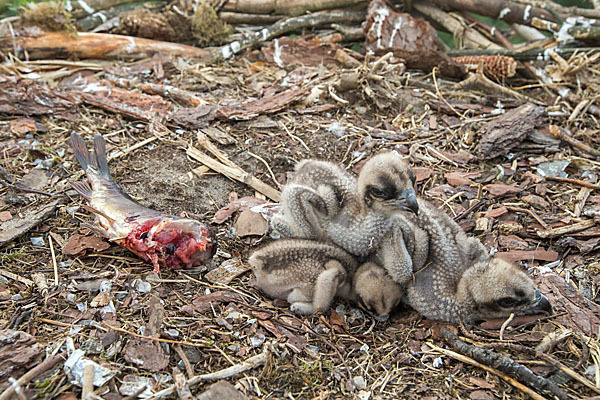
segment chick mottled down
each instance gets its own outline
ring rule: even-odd
[[[484,246],[476,238],[468,237],[456,222],[434,206],[423,200],[419,200],[420,213],[417,219],[417,226],[425,231],[429,239],[429,252],[425,268],[415,272],[414,278],[407,285],[407,302],[424,317],[456,323],[460,320],[469,323],[482,319],[508,316],[512,313],[523,314],[550,311],[551,307],[547,299],[536,289],[530,277],[513,264],[498,257],[490,257]]]
[[[376,154],[364,164],[357,179],[333,163],[315,160],[304,160],[297,165],[293,178],[282,190],[282,213],[273,220],[274,228],[286,237],[308,238],[333,243],[356,256],[376,254],[372,260],[385,267],[395,281],[400,284],[406,284],[414,269],[422,265],[426,248],[415,245],[424,235],[414,227],[414,215],[418,210],[414,187],[415,176],[405,160],[395,152]],[[417,266],[413,265],[413,260],[417,260]]]
[[[357,262],[353,257],[338,247],[328,244],[309,240],[297,239],[281,239],[270,243],[253,252],[249,260],[256,278],[258,287],[269,296],[287,300],[291,305],[291,311],[300,314],[308,314],[325,311],[330,307],[334,298],[339,293],[349,293],[350,289],[349,277],[353,274],[357,267]]]
[[[258,287],[269,296],[287,300],[291,305],[291,311],[300,314],[308,314],[326,311],[330,307],[335,297],[339,296],[351,301],[357,302],[366,309],[378,315],[386,315],[398,304],[404,294],[404,290],[390,278],[385,269],[373,263],[366,263],[358,267],[355,258],[336,246],[310,240],[296,239],[280,239],[257,250],[251,255],[249,262],[256,276]]]

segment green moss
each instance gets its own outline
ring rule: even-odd
[[[192,19],[192,34],[200,46],[205,46],[209,44],[215,44],[223,42],[233,31],[232,27],[220,20],[212,6],[205,0],[201,0],[198,4],[195,14]]]

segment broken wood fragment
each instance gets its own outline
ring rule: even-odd
[[[204,164],[208,167],[226,176],[231,179],[244,183],[273,200],[278,202],[280,198],[280,192],[276,189],[238,167],[237,168],[226,165],[208,156],[190,145],[187,150],[187,155]]]
[[[557,228],[541,231],[537,231],[537,235],[541,238],[552,238],[564,235],[570,233],[582,231],[596,225],[596,221],[592,219],[590,220],[585,220],[581,222]]]

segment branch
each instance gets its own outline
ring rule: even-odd
[[[495,369],[526,384],[529,387],[538,391],[547,391],[561,400],[568,400],[569,398],[555,383],[546,379],[536,375],[528,368],[507,357],[494,352],[490,350],[476,347],[468,344],[459,339],[457,335],[443,328],[442,334],[447,343],[455,350],[470,357],[474,360],[484,365]]]
[[[347,22],[362,22],[365,18],[365,11],[332,11],[334,12],[316,13],[298,17],[293,17],[281,20],[247,38],[227,44],[213,52],[213,57],[215,61],[220,58],[228,59],[243,50],[282,35],[302,28],[313,27],[324,24]]]
[[[533,7],[530,5],[522,5],[506,0],[429,0],[434,4],[447,11],[458,11],[456,10],[471,12],[510,23],[524,24],[528,25],[531,23],[531,19],[535,17],[554,22],[558,22],[551,12],[539,7]]]
[[[65,360],[64,355],[66,354],[62,353],[48,358],[26,373],[12,384],[5,389],[0,396],[0,400],[7,400],[11,398],[15,393],[14,387],[21,387],[27,384],[31,380],[36,377],[52,368],[60,362]]]

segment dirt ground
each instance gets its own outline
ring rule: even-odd
[[[212,170],[199,177],[189,172],[202,165],[185,154],[188,145],[198,146],[197,129],[218,128],[234,139],[232,144],[213,143],[239,167],[275,188],[280,188],[297,161],[306,158],[328,159],[356,172],[362,162],[377,151],[394,149],[409,157],[417,172],[419,193],[456,218],[469,234],[478,236],[486,246],[511,255],[540,282],[543,271],[549,269],[562,279],[545,288],[551,302],[567,289],[573,296],[572,308],[556,307],[553,315],[523,322],[499,333],[500,326],[490,322],[456,330],[466,342],[505,354],[559,385],[569,398],[587,398],[599,394],[538,356],[505,345],[520,344],[532,349],[551,332],[568,330],[548,353],[591,383],[599,381],[598,298],[600,227],[592,226],[551,238],[541,238],[536,232],[592,220],[600,204],[598,190],[585,191],[577,184],[545,180],[536,172],[547,162],[568,161],[568,177],[594,183],[590,176],[598,176],[600,163],[592,156],[552,137],[549,125],[570,129],[578,140],[599,148],[597,116],[584,112],[569,120],[574,108],[543,87],[521,91],[551,111],[529,131],[547,140],[542,143],[526,138],[495,158],[476,155],[485,124],[524,103],[502,96],[453,89],[454,82],[412,71],[394,73],[390,68],[383,82],[364,79],[357,88],[337,94],[346,104],[329,96],[326,89],[307,105],[298,100],[275,111],[238,120],[227,118],[204,119],[192,128],[168,118],[160,130],[154,124],[102,108],[79,96],[67,110],[26,112],[24,106],[0,109],[0,147],[2,151],[3,185],[0,196],[3,225],[58,200],[57,206],[34,226],[4,243],[0,251],[0,327],[28,332],[41,346],[40,353],[62,353],[69,344],[86,350],[85,356],[114,372],[114,376],[94,392],[103,399],[119,399],[136,392],[125,383],[145,380],[154,392],[171,385],[174,366],[189,376],[219,371],[270,349],[266,363],[227,380],[251,399],[322,399],[337,398],[384,399],[519,399],[529,397],[494,374],[441,353],[438,348],[449,348],[439,333],[443,324],[422,319],[411,310],[401,309],[382,322],[348,303],[337,301],[330,313],[297,318],[284,302],[269,299],[254,287],[250,270],[225,283],[206,279],[207,271],[225,263],[244,266],[253,247],[270,240],[269,234],[238,237],[235,222],[239,211],[220,224],[211,222],[216,212],[229,204],[232,191],[240,198],[257,194],[253,189]],[[79,133],[91,147],[93,133],[105,135],[110,152],[124,151],[148,138],[154,140],[111,161],[110,170],[126,192],[145,206],[176,215],[185,214],[210,224],[218,236],[219,250],[211,266],[193,270],[167,271],[151,276],[152,267],[116,245],[100,251],[92,247],[75,256],[62,252],[75,233],[89,236],[91,232],[80,224],[93,219],[66,181],[82,177],[67,140],[71,131]],[[151,69],[130,74],[127,79],[170,84],[193,92],[209,105],[240,105],[272,88],[276,94],[292,87],[305,88],[304,98],[337,71],[317,65],[279,67],[254,50],[234,62],[205,67],[152,60],[145,63],[162,63],[165,76],[159,79]],[[94,68],[79,65],[27,64],[11,66],[10,71],[34,70],[42,77],[36,81],[51,92],[75,96],[66,82],[78,73],[103,81],[125,64],[93,62]],[[28,398],[78,399],[80,388],[71,383],[60,363],[27,386]],[[583,71],[577,79],[586,79],[591,93],[598,71]],[[171,110],[194,110],[176,99],[165,97]],[[582,322],[577,310],[585,308],[597,318]],[[150,329],[161,341],[141,341]],[[193,386],[192,393],[202,393],[211,382]],[[19,130],[24,118],[33,118],[35,125]],[[151,329],[151,318],[159,312],[163,321]],[[379,96],[379,107],[368,93],[367,86]],[[59,69],[66,71],[60,79],[48,75]],[[103,280],[111,283],[107,292],[99,292]],[[57,264],[58,286],[55,280],[52,250]],[[20,85],[4,82],[5,92]],[[323,111],[309,108],[325,104],[332,105]],[[165,314],[155,302],[151,298],[159,297]],[[576,80],[565,83],[577,91]],[[36,362],[21,366],[23,373]],[[525,82],[509,82],[514,88]]]

